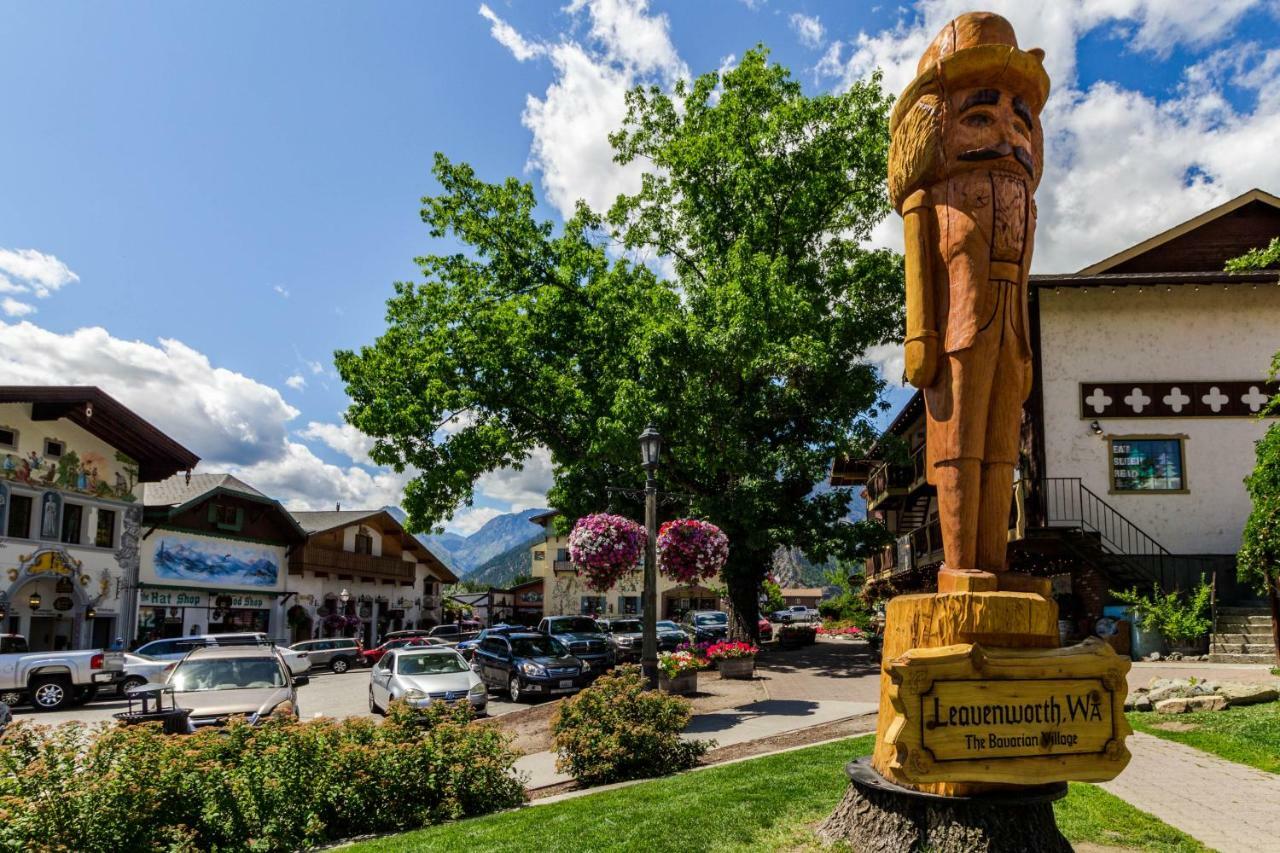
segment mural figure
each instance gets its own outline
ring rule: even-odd
[[[61,504],[61,496],[55,492],[46,492],[42,498],[40,533],[41,538],[58,540],[60,532],[59,528]]]
[[[1042,64],[1043,50],[1019,50],[1010,22],[992,13],[969,13],[948,24],[926,50],[914,80],[899,99],[892,114],[889,186],[892,200],[904,219],[907,299],[906,369],[908,381],[923,390],[927,416],[928,480],[937,487],[945,556],[944,573],[981,575],[1003,571],[1022,407],[1031,387],[1031,355],[1028,337],[1027,281],[1037,216],[1033,196],[1042,175],[1043,133],[1039,118],[1050,84]]]

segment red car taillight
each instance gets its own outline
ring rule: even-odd
[[[101,652],[92,656],[90,665],[92,669],[100,669],[103,667],[105,658]]]

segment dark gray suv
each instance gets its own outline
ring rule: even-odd
[[[332,638],[298,642],[289,647],[298,652],[305,652],[313,668],[328,668],[338,675],[360,665],[363,660],[363,647],[359,640],[352,638]]]

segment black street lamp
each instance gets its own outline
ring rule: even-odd
[[[662,438],[656,429],[650,424],[639,437],[642,465],[646,472],[645,502],[646,540],[643,597],[643,630],[641,663],[643,673],[650,689],[658,689],[658,671],[656,625],[656,546],[657,524],[657,490],[656,471],[658,467]]]

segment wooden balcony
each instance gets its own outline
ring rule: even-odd
[[[925,446],[922,446],[913,451],[909,464],[897,464],[885,463],[872,470],[866,481],[867,503],[868,511],[884,504],[889,498],[909,495],[927,483]]]
[[[340,551],[306,545],[294,550],[289,559],[289,571],[293,574],[300,574],[303,570],[387,579],[410,583],[415,582],[416,564],[402,559]]]
[[[576,567],[570,560],[555,560],[553,563],[553,571],[557,573],[571,573],[576,572]]]
[[[914,570],[935,566],[943,560],[943,546],[940,525],[936,520],[898,537],[897,541],[868,558],[866,565],[868,578],[877,580],[890,579]]]

